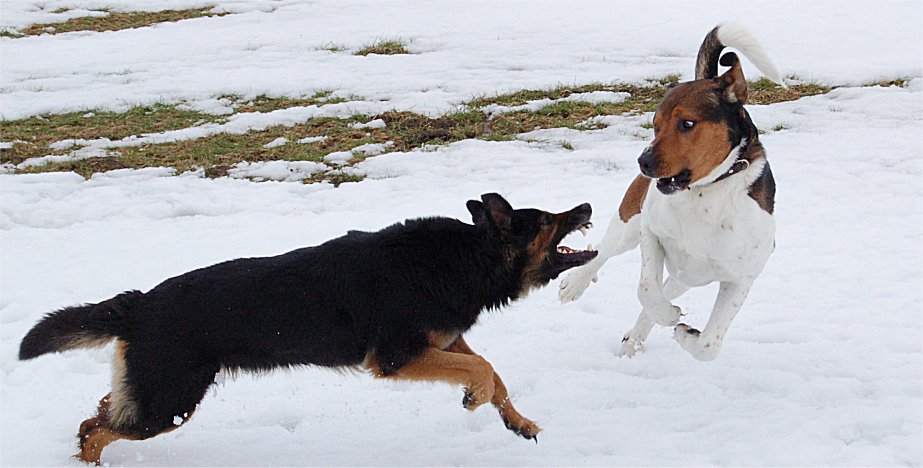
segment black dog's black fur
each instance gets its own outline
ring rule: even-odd
[[[475,225],[448,218],[417,219],[396,224],[377,232],[352,232],[318,246],[304,248],[274,257],[239,259],[200,269],[164,281],[146,293],[130,291],[98,304],[70,307],[48,314],[22,340],[19,359],[30,359],[45,353],[102,344],[114,338],[125,343],[125,387],[138,410],[136,421],[111,428],[134,438],[148,438],[174,426],[174,416],[191,413],[221,367],[254,372],[295,365],[358,366],[373,355],[384,375],[394,373],[428,347],[427,332],[463,333],[474,325],[483,310],[501,307],[531,288],[540,286],[570,267],[582,265],[594,257],[596,252],[552,253],[563,236],[588,223],[591,210],[587,203],[558,216],[537,210],[513,210],[499,195],[489,194],[468,203]],[[546,246],[536,251],[536,238],[554,222],[558,223]]]

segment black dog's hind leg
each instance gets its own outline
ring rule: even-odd
[[[99,465],[103,449],[108,445],[120,439],[137,440],[147,439],[176,429],[189,419],[211,383],[219,367],[215,364],[192,364],[193,359],[178,359],[155,352],[145,352],[122,341],[117,341],[114,363],[113,390],[101,400],[95,417],[86,420],[81,424],[78,435],[79,452],[75,457],[84,462]]]
[[[537,434],[542,430],[539,426],[530,420],[522,416],[514,407],[511,401],[506,387],[498,374],[494,371],[493,376],[493,382],[495,389],[494,394],[490,401],[497,409],[506,427],[523,438],[537,441]],[[454,343],[447,348],[447,351],[474,356],[478,356],[468,345],[463,337],[459,337]],[[469,398],[466,392],[465,401]]]

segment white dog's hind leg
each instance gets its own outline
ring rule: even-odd
[[[561,302],[565,303],[579,299],[591,282],[597,281],[599,270],[609,258],[623,253],[637,246],[640,238],[640,216],[635,216],[626,223],[622,221],[617,213],[610,222],[606,233],[597,248],[599,255],[584,266],[572,270],[561,282],[559,286],[559,298]]]
[[[616,355],[620,357],[633,357],[637,352],[643,348],[643,344],[653,327],[654,323],[643,310],[639,315],[633,328],[626,333],[623,338],[620,350]],[[671,301],[677,298],[688,291],[689,287],[672,277],[668,277],[663,287],[664,296]]]
[[[730,325],[746,298],[753,281],[741,283],[733,282],[721,282],[718,295],[711,314],[703,331],[697,330],[685,324],[678,324],[674,330],[674,339],[688,352],[696,359],[702,361],[710,361],[716,358],[720,351],[724,337]]]

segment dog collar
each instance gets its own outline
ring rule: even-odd
[[[745,171],[750,166],[750,162],[746,159],[737,159],[727,171],[710,183],[715,183],[725,179],[735,174]]]

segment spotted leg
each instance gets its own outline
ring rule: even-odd
[[[732,321],[741,307],[748,293],[753,281],[743,282],[725,282],[720,283],[718,295],[709,319],[703,331],[699,331],[683,323],[678,324],[674,330],[674,339],[688,352],[696,359],[702,361],[710,361],[716,358],[719,353],[725,335]]]

